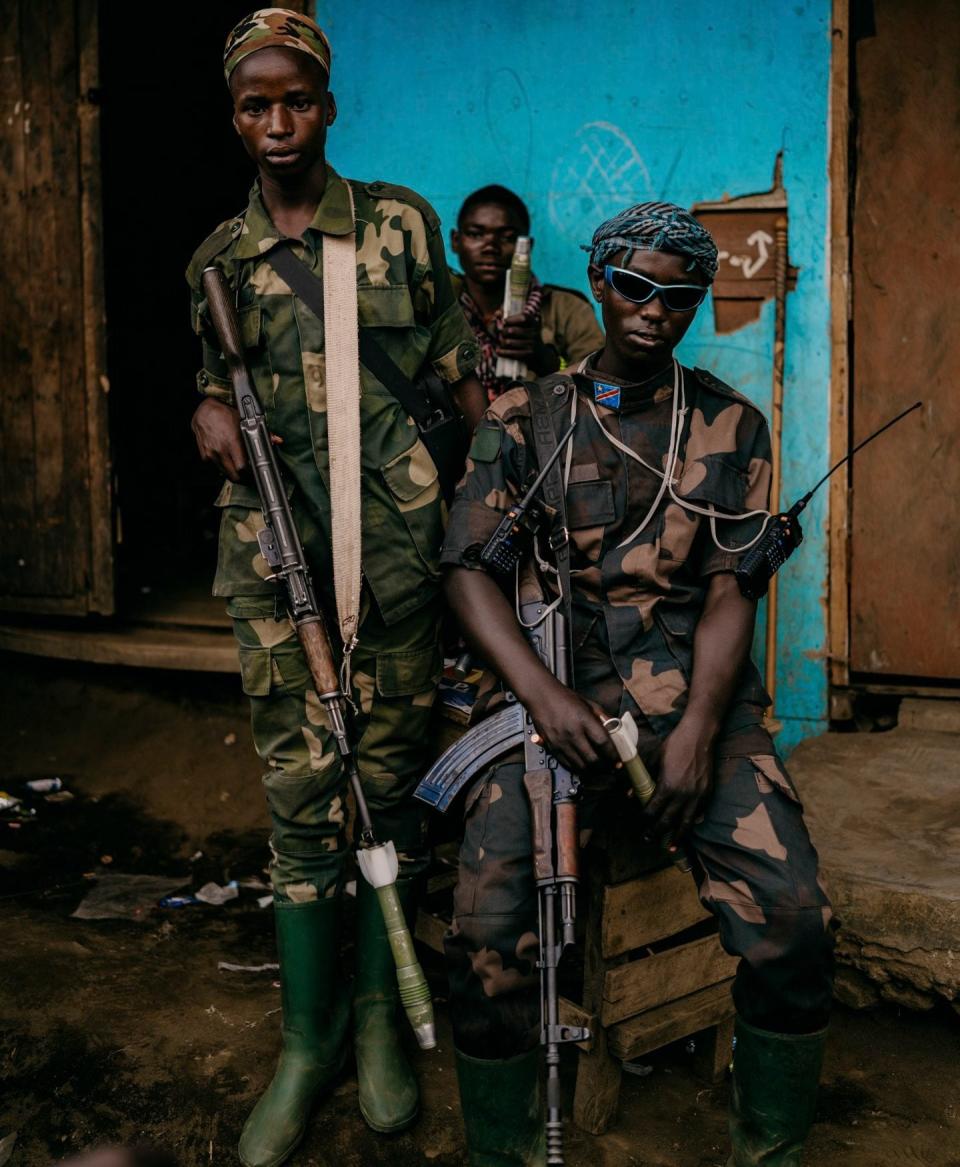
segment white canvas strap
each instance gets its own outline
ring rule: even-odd
[[[344,664],[341,680],[345,696],[350,697],[350,656],[357,643],[362,570],[361,555],[361,469],[360,380],[358,342],[358,318],[355,229],[348,235],[323,235],[323,276],[326,390],[333,568],[338,621],[343,644]],[[351,218],[355,225],[353,195],[348,185]]]

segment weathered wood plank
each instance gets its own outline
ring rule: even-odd
[[[561,1025],[576,1027],[586,1027],[590,1032],[590,1038],[585,1041],[574,1043],[577,1048],[585,1052],[591,1052],[594,1046],[595,1040],[600,1024],[598,1016],[586,1010],[582,1006],[565,997],[559,997],[559,1017]]]
[[[19,245],[26,248],[29,307],[29,346],[31,354],[31,407],[33,415],[33,512],[31,528],[20,537],[29,536],[28,573],[37,595],[62,595],[71,593],[70,582],[63,578],[62,564],[69,563],[72,533],[68,530],[60,492],[63,476],[63,447],[59,416],[66,406],[61,397],[61,311],[58,282],[56,170],[54,156],[54,138],[61,116],[52,87],[52,47],[63,32],[60,19],[47,0],[21,5],[24,63],[26,194],[26,233]],[[70,263],[69,253],[62,262]]]
[[[604,892],[602,946],[603,955],[608,958],[653,943],[687,928],[707,917],[709,913],[700,903],[692,877],[672,866],[635,880],[607,887]]]
[[[833,29],[830,78],[830,137],[829,170],[830,223],[830,463],[836,463],[849,451],[850,197],[849,155],[850,113],[850,0],[833,0]],[[831,684],[844,687],[849,681],[849,561],[850,539],[849,514],[849,465],[834,475],[829,484],[829,604],[828,627]]]
[[[578,1126],[594,1134],[603,1133],[615,1117],[618,1104],[621,1081],[621,1066],[608,1052],[606,1031],[602,1025],[595,1024],[591,1052],[579,1052],[574,1105],[574,1119]],[[609,963],[603,957],[601,943],[602,927],[603,877],[595,864],[588,870],[587,887],[587,922],[584,951],[585,961],[584,972],[583,1009],[589,1014],[598,1015],[603,1001],[603,991]]]
[[[631,1060],[711,1026],[723,1023],[733,1015],[734,1008],[730,992],[732,981],[726,980],[680,999],[650,1010],[611,1027],[608,1031],[609,1050],[614,1056],[623,1060]]]
[[[444,952],[443,938],[449,926],[447,922],[421,909],[418,913],[415,929],[415,939],[441,954]]]
[[[52,271],[47,271],[45,295],[56,315],[56,400],[49,403],[43,428],[37,416],[38,454],[37,501],[46,545],[45,552],[51,594],[71,596],[86,591],[89,546],[86,426],[84,395],[81,291],[82,285],[82,258],[80,228],[77,93],[78,83],[75,4],[48,0],[49,85],[51,118],[52,183],[49,195],[49,233],[52,239]],[[45,457],[48,448],[60,456]]]
[[[645,1011],[685,996],[730,977],[735,970],[738,959],[723,952],[717,936],[711,935],[684,945],[610,969],[606,973],[600,1012],[603,1025],[609,1026]]]
[[[23,532],[30,529],[34,512],[34,450],[32,392],[32,361],[28,339],[31,327],[28,287],[28,266],[24,243],[26,236],[26,158],[24,129],[29,110],[25,110],[24,47],[21,23],[22,3],[7,3],[0,24],[0,98],[2,102],[0,164],[0,212],[4,221],[0,236],[0,267],[4,274],[5,289],[4,318],[0,334],[0,439],[3,451],[0,467],[3,507],[0,517],[0,575],[4,590],[22,594],[31,588],[30,566],[22,544]]]
[[[76,628],[62,629],[11,624],[0,625],[0,651],[10,651],[53,658],[137,667],[232,673],[240,672],[236,646],[233,635],[225,630],[220,633],[209,631],[117,626],[96,633]]]
[[[112,576],[105,405],[98,368],[96,434],[87,407],[84,253],[81,188],[81,132],[78,111],[81,59],[90,69],[91,45],[84,56],[78,43],[77,0],[7,0],[0,32],[0,85],[4,114],[0,128],[0,209],[5,227],[0,239],[0,258],[8,291],[0,349],[0,438],[4,451],[0,482],[0,593],[5,607],[38,611],[86,612],[94,584],[104,599],[98,610],[112,610]],[[106,544],[106,571],[94,572],[90,561],[91,503],[88,457],[92,435],[96,441],[100,542]],[[93,33],[92,52],[96,56],[96,6],[93,0],[82,0],[86,33]],[[102,293],[96,327],[103,348]]]
[[[729,1003],[729,1013],[715,1024],[711,1024],[704,1032],[697,1034],[696,1048],[693,1050],[692,1067],[694,1074],[703,1081],[716,1085],[725,1078],[730,1068],[735,1020],[732,1003]]]
[[[89,555],[88,604],[91,611],[112,615],[115,605],[113,570],[113,532],[111,478],[111,457],[108,423],[106,321],[103,273],[102,181],[100,135],[100,105],[90,97],[100,90],[98,0],[77,0],[77,35],[79,66],[79,92],[78,113],[82,278],[83,370],[86,406],[90,545]]]

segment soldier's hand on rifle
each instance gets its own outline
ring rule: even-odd
[[[663,836],[667,845],[678,842],[688,831],[713,784],[713,736],[703,731],[693,718],[683,718],[664,742],[661,750],[660,765],[655,794],[646,808],[653,832]]]
[[[211,462],[231,481],[239,483],[246,477],[248,463],[240,429],[239,414],[235,409],[213,398],[207,398],[196,408],[191,424],[200,456],[204,461]],[[280,444],[283,440],[271,434],[273,444]]]
[[[551,677],[535,698],[526,702],[528,710],[547,748],[562,764],[575,773],[581,772],[602,762],[612,765],[616,765],[617,755],[603,722],[607,715],[594,704],[585,700]]]
[[[541,320],[539,316],[531,317],[524,314],[519,314],[505,319],[501,328],[500,341],[497,350],[498,355],[523,362],[534,372],[539,375],[546,375],[559,369],[559,355],[554,347],[543,343],[541,337]]]

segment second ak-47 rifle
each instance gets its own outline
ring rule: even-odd
[[[265,527],[257,535],[260,550],[273,573],[271,578],[284,586],[287,604],[319,698],[324,707],[337,750],[354,795],[360,827],[357,861],[363,875],[376,891],[397,970],[400,998],[421,1049],[437,1046],[431,994],[416,955],[397,892],[398,862],[393,842],[378,843],[358,772],[344,714],[344,699],[323,614],[315,594],[308,564],[292,515],[265,416],[244,358],[236,312],[223,274],[214,266],[203,271],[202,283],[214,327],[230,374],[242,435],[261,503]]]
[[[436,809],[444,812],[464,785],[490,763],[523,745],[524,757],[524,784],[530,805],[533,867],[539,894],[539,959],[541,1002],[541,1038],[546,1060],[546,1140],[548,1167],[562,1167],[564,1162],[559,1070],[560,1044],[588,1040],[589,1030],[560,1024],[557,970],[564,953],[575,941],[576,886],[579,880],[579,847],[576,800],[581,782],[548,751],[528,712],[508,693],[508,706],[467,733],[433,765],[417,787],[416,796]],[[480,554],[481,565],[513,587],[516,567],[546,525],[556,517],[556,508],[543,504],[538,495],[575,429],[572,425],[543,462],[541,471],[502,520]],[[533,648],[545,666],[565,685],[571,682],[566,604],[542,600],[523,603],[519,617]],[[557,550],[557,540],[546,540]]]

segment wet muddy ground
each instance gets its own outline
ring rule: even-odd
[[[270,1074],[277,1045],[279,995],[275,971],[222,971],[219,962],[253,966],[274,962],[271,913],[256,904],[262,890],[246,888],[227,906],[149,907],[135,918],[88,920],[70,916],[94,882],[117,872],[181,877],[189,884],[263,878],[266,830],[256,762],[247,737],[246,714],[233,679],[64,666],[12,656],[0,659],[6,748],[0,789],[17,788],[33,777],[59,775],[75,798],[65,802],[32,797],[37,814],[16,828],[0,821],[0,1138],[19,1131],[11,1164],[44,1167],[87,1146],[146,1138],[175,1152],[184,1165],[235,1164],[235,1143],[245,1115]],[[887,1009],[857,1014],[838,1008],[816,1124],[805,1160],[807,1167],[960,1167],[960,1023],[951,1011],[918,1014]],[[569,1129],[569,1167],[720,1167],[725,1161],[725,1084],[715,1088],[698,1077],[698,1061],[677,1045],[650,1057],[649,1077],[624,1076],[619,1119],[607,1134],[597,1138]],[[465,1158],[440,965],[428,955],[427,968],[437,996],[441,1048],[433,1054],[413,1053],[423,1084],[423,1115],[413,1130],[388,1140],[367,1130],[356,1108],[356,1081],[348,1069],[318,1112],[295,1165],[461,1165]]]

